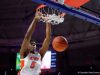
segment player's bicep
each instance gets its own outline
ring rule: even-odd
[[[24,39],[22,43],[20,51],[21,50],[27,49],[29,42],[27,39]]]
[[[28,47],[29,42],[25,39],[24,38],[24,42],[23,40],[20,50],[21,59],[22,57],[23,59],[23,56],[26,51]]]
[[[47,50],[41,47],[39,50],[40,56],[41,54],[41,60],[43,58]]]
[[[42,46],[39,50],[40,55],[41,53],[42,59],[44,55],[45,54],[49,47],[49,42],[50,44],[49,40],[45,39]]]

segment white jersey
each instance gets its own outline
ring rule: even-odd
[[[25,64],[24,62],[24,67],[21,69],[20,74],[21,75],[39,75],[41,71],[41,55],[38,53],[34,53],[36,54],[29,53],[25,59],[24,57],[24,60]]]

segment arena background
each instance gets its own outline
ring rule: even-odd
[[[62,35],[68,39],[69,47],[66,51],[60,53],[56,52],[57,54],[57,58],[56,56],[57,62],[56,61],[57,68],[56,66],[56,71],[52,72],[53,71],[47,71],[42,75],[57,75],[59,71],[60,73],[61,71],[62,75],[68,75],[66,74],[73,75],[79,75],[77,74],[81,71],[84,72],[82,71],[88,72],[86,71],[94,72],[98,72],[99,74],[97,75],[100,75],[100,27],[94,24],[81,19],[77,18],[73,16],[69,15],[66,14],[65,19],[65,20],[62,24],[54,26],[52,26],[52,38],[59,35]],[[16,53],[19,52],[20,46],[21,44],[27,29],[33,18],[35,13],[35,10],[38,5],[38,4],[30,0],[0,0],[0,75],[17,75],[17,72],[15,68],[16,58]],[[100,17],[100,0],[91,0],[91,1],[84,5],[81,9],[97,16]],[[37,43],[38,47],[40,47],[42,43],[45,36],[44,37],[45,27],[43,22],[39,23],[38,24],[35,31],[34,36],[32,36]],[[52,45],[50,45],[50,49],[53,50]],[[86,73],[85,75],[87,75]]]

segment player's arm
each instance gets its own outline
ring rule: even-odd
[[[25,58],[24,57],[24,53],[27,49],[31,39],[32,33],[34,32],[36,24],[38,20],[38,18],[39,17],[35,16],[27,31],[25,35],[24,39],[21,46],[20,53],[21,59]]]
[[[51,24],[47,23],[46,24],[46,36],[43,42],[42,46],[39,50],[40,55],[41,53],[41,58],[43,58],[44,54],[45,54],[49,47],[51,35]]]

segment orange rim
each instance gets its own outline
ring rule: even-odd
[[[46,5],[42,4],[38,6],[36,10],[37,11],[41,8],[46,7]]]

